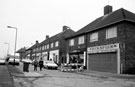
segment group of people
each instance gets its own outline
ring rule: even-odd
[[[42,71],[43,65],[43,60],[44,59],[40,58],[39,62],[36,58],[33,63],[34,65],[34,71],[37,71],[37,67],[39,66],[41,72]]]

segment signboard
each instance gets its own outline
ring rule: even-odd
[[[109,52],[113,52],[117,50],[118,48],[119,50],[119,43],[114,43],[116,44],[111,44],[99,46],[89,47],[87,48],[87,52],[90,53],[96,53]]]

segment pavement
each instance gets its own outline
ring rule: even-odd
[[[0,87],[14,87],[13,77],[12,79],[11,75],[10,72],[9,72],[7,67],[5,66],[7,65],[0,65]]]
[[[92,76],[105,77],[109,77],[123,79],[128,79],[132,80],[135,79],[135,75],[125,74],[119,74],[106,72],[101,72],[88,70],[84,70],[84,71],[79,72],[75,72],[78,74],[87,75],[88,76]]]
[[[34,87],[33,83],[30,82],[28,78],[39,78],[43,77],[43,75],[39,73],[35,72],[23,72],[22,69],[21,70],[19,66],[16,66],[8,65],[7,68],[8,66],[8,70],[11,74],[12,79],[13,78],[14,83],[14,87]],[[7,87],[6,85],[5,87]]]

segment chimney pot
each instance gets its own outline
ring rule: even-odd
[[[104,7],[104,15],[108,14],[112,12],[112,6],[108,5]]]
[[[65,30],[69,29],[71,28],[67,26],[63,26],[63,31],[67,31]]]
[[[38,40],[36,40],[36,44],[38,44]]]
[[[49,35],[46,35],[46,40],[49,39]]]

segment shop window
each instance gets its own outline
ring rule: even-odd
[[[72,40],[69,40],[69,46],[73,46],[74,44],[74,39],[70,39]]]
[[[90,42],[98,41],[98,32],[90,34]]]
[[[108,29],[106,31],[106,39],[117,37],[117,27],[113,27]]]
[[[78,38],[78,44],[84,44],[84,36],[82,36]]]

